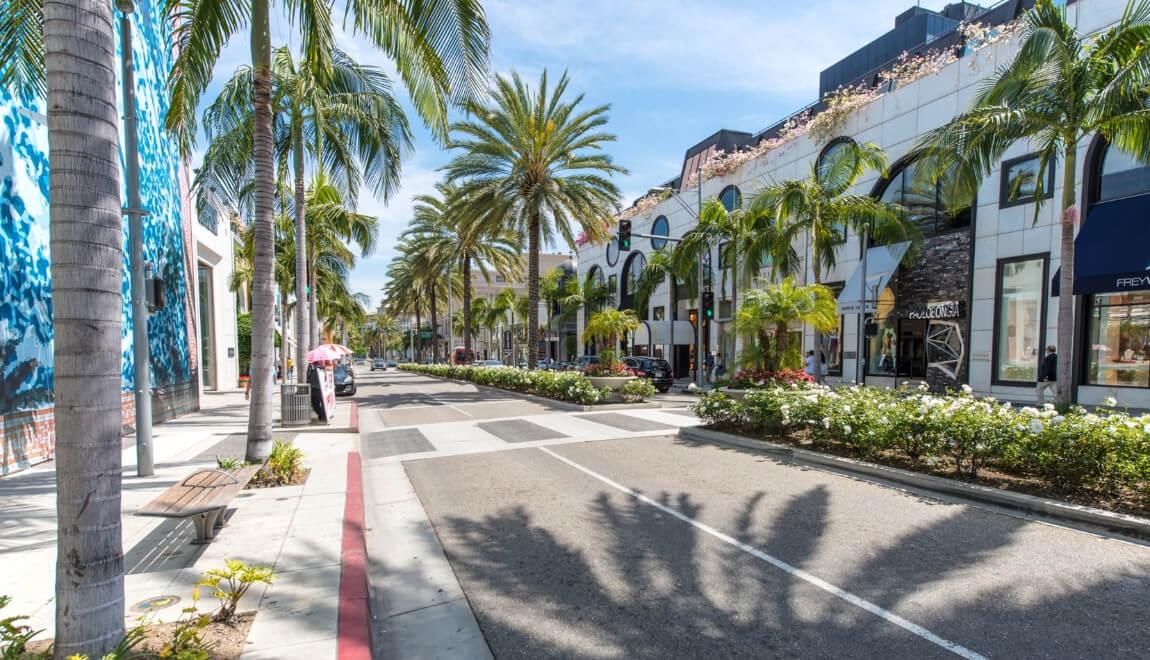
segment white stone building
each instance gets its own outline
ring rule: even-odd
[[[841,329],[831,338],[827,361],[830,381],[885,385],[924,380],[936,389],[968,383],[978,392],[1016,401],[1034,400],[1034,383],[1043,348],[1056,342],[1057,300],[1053,283],[1060,264],[1060,227],[1057,219],[1063,176],[1061,162],[1046,186],[1049,198],[1036,216],[1033,199],[1008,193],[1036,167],[1029,144],[1017,143],[982,184],[972,208],[948,213],[935,191],[916,190],[909,174],[920,137],[969,107],[978,84],[1016,54],[1018,37],[997,37],[1033,2],[1008,0],[987,9],[957,2],[936,13],[916,6],[896,18],[896,28],[822,73],[820,95],[840,87],[873,82],[909,42],[911,53],[953,53],[953,61],[910,82],[885,86],[877,98],[846,115],[833,136],[818,140],[809,132],[789,139],[726,174],[703,180],[701,198],[719,197],[730,208],[768,182],[806,178],[812,165],[842,142],[874,143],[884,150],[892,164],[885,179],[871,171],[851,192],[906,204],[926,237],[917,260],[897,267],[899,254],[887,255],[890,246],[871,247],[868,253],[868,314],[859,319],[861,243],[853,234],[837,252],[837,265],[821,279],[840,295]],[[1124,405],[1150,409],[1150,250],[1150,170],[1094,136],[1078,145],[1077,188],[1081,218],[1076,242],[1075,400],[1091,405],[1113,395]],[[699,196],[696,173],[700,161],[715,153],[753,149],[785,130],[782,123],[756,134],[722,130],[687,150],[681,172],[664,185],[677,193],[632,218],[633,232],[678,237],[694,226]],[[580,246],[579,274],[615,283],[616,304],[632,307],[629,287],[645,259],[662,241],[634,237],[631,251],[619,254],[617,244]],[[672,357],[667,321],[677,318],[675,344],[684,343],[682,327],[693,333],[697,301],[685,294],[673,300],[671,283],[663,284],[640,315],[652,321],[632,350]],[[721,293],[717,246],[712,247],[715,320],[702,325],[708,352],[722,352],[731,367],[740,346],[733,332],[730,279]],[[1084,34],[1101,30],[1120,19],[1126,0],[1079,0],[1068,5],[1069,18]],[[988,41],[971,43],[959,28],[962,22],[992,26]],[[676,373],[685,377],[694,348],[684,344],[675,350]],[[813,348],[813,332],[795,327],[803,336],[804,351]],[[808,263],[799,279],[814,280]]]

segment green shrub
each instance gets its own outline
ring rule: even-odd
[[[636,402],[643,401],[652,397],[656,394],[656,389],[650,379],[636,378],[625,383],[620,390],[620,394],[625,401],[630,402]]]
[[[1053,406],[1016,408],[993,399],[972,396],[970,389],[943,395],[928,392],[924,387],[914,391],[854,386],[838,388],[798,383],[786,385],[776,382],[748,392],[744,401],[733,401],[720,392],[704,393],[692,408],[708,425],[782,436],[802,430],[815,445],[846,444],[865,458],[875,459],[890,452],[932,465],[943,455],[952,459],[956,475],[974,479],[986,464],[1010,472],[1037,476],[1062,490],[1092,489],[1114,494],[1131,487],[1150,495],[1150,415],[1135,417],[1109,407],[1092,413],[1078,407],[1061,414]]]
[[[304,469],[302,450],[288,442],[276,440],[266,462],[257,474],[253,481],[266,486],[280,486],[292,484],[302,477]]]
[[[513,368],[483,367],[460,365],[428,365],[404,364],[399,368],[407,371],[472,382],[482,385],[500,388],[533,395],[585,405],[595,404],[606,398],[609,391],[594,387],[588,379],[578,372],[530,371]]]
[[[217,464],[217,468],[221,470],[233,470],[241,467],[245,464],[243,460],[235,457],[224,457],[216,456]]]
[[[32,629],[20,622],[27,620],[27,616],[17,615],[0,618],[0,652],[5,660],[25,657],[26,645],[38,634],[43,631]],[[0,595],[0,611],[11,603],[11,597],[4,595]]]
[[[212,595],[219,600],[220,606],[212,616],[212,620],[229,624],[233,621],[239,602],[254,584],[261,583],[271,585],[273,578],[273,571],[270,567],[249,565],[239,560],[225,560],[225,567],[208,570],[202,575],[193,592],[193,600],[199,602],[200,588],[205,587],[212,589]]]

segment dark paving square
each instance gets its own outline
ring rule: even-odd
[[[577,416],[586,420],[628,431],[637,432],[664,430],[678,430],[677,426],[662,423],[621,414],[621,413],[607,413],[586,414]]]
[[[525,420],[514,419],[499,421],[481,422],[477,424],[479,428],[509,443],[514,443],[569,437],[565,434]]]
[[[369,434],[363,444],[364,449],[368,459],[381,458],[405,454],[435,451],[435,448],[418,429],[397,429],[395,430],[385,430]]]

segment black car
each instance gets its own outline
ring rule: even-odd
[[[673,377],[669,363],[665,359],[642,356],[630,356],[622,359],[626,366],[635,372],[638,377],[649,379],[659,392],[668,392],[673,384]]]
[[[355,395],[357,389],[356,385],[354,369],[349,365],[340,363],[336,365],[334,369],[335,391],[337,395],[345,394],[350,396]]]

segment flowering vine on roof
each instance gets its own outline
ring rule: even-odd
[[[879,86],[871,86],[861,83],[852,87],[838,89],[823,98],[828,107],[818,114],[812,114],[810,109],[806,109],[788,118],[776,137],[764,140],[746,149],[716,153],[703,163],[701,170],[702,180],[725,176],[733,173],[746,163],[766,154],[809,132],[817,141],[824,142],[837,135],[847,117],[853,112],[869,104],[885,92],[938,72],[964,55],[975,52],[1019,33],[1022,27],[1020,19],[998,26],[990,26],[980,23],[962,23],[958,29],[964,39],[962,50],[951,47],[930,50],[913,56],[905,50],[892,66],[878,74]],[[976,66],[976,61],[971,59],[971,67]]]

